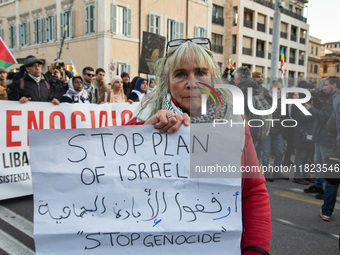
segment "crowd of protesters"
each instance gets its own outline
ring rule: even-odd
[[[83,68],[81,76],[75,76],[67,70],[65,64],[50,64],[46,73],[42,73],[42,69],[43,61],[31,55],[26,57],[23,64],[17,73],[7,73],[6,68],[0,67],[0,100],[8,100],[19,101],[24,104],[29,101],[50,102],[57,105],[60,103],[110,103],[127,102],[131,103],[141,101],[146,93],[150,93],[156,85],[154,78],[150,80],[150,90],[146,79],[136,76],[130,83],[130,74],[124,72],[119,76],[113,76],[108,84],[106,82],[104,68],[99,68],[95,69],[89,66]]]
[[[291,169],[295,168],[293,182],[303,185],[311,185],[303,191],[306,193],[316,193],[316,198],[325,200],[320,215],[324,221],[329,221],[334,209],[339,182],[335,178],[325,180],[321,169],[325,163],[327,152],[340,146],[340,132],[336,132],[340,127],[340,77],[326,77],[321,82],[321,89],[312,89],[312,99],[303,105],[312,115],[306,115],[294,104],[288,105],[285,116],[281,111],[281,97],[297,99],[306,95],[297,93],[281,94],[282,82],[278,80],[269,82],[269,87],[264,85],[264,78],[262,72],[255,72],[251,73],[248,67],[239,67],[235,69],[229,64],[222,76],[228,83],[232,83],[240,88],[247,98],[247,88],[253,88],[253,106],[258,109],[270,109],[273,104],[273,99],[277,98],[277,107],[271,115],[265,117],[278,120],[271,125],[256,129],[251,127],[250,129],[259,162],[263,168],[269,169],[271,155],[275,157],[272,166],[285,166]],[[145,79],[136,75],[131,81],[129,73],[123,72],[120,76],[114,75],[107,85],[104,68],[83,67],[82,76],[75,76],[63,66],[50,65],[48,71],[43,75],[42,70],[42,61],[32,56],[28,56],[25,60],[18,73],[7,73],[6,68],[0,68],[0,100],[14,100],[23,103],[30,101],[51,102],[57,105],[61,103],[100,103],[142,102],[145,95],[154,91],[157,85],[155,79],[151,79],[149,85]],[[277,179],[289,180],[289,177],[279,172],[265,170],[264,174],[268,182]],[[282,119],[293,119],[298,124],[293,127],[284,127],[280,124]],[[247,101],[245,99],[245,116],[248,121],[259,116],[251,115]],[[311,86],[307,82],[297,85],[310,90]],[[332,117],[335,124],[330,124]],[[310,173],[315,171],[315,175]]]

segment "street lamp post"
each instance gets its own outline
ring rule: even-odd
[[[273,23],[272,47],[271,62],[271,66],[270,81],[272,81],[278,78],[278,72],[279,52],[279,48],[280,28],[280,10],[282,7],[281,2],[280,0],[276,0],[275,5],[275,9]]]

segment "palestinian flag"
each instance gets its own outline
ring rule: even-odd
[[[0,67],[2,67],[6,68],[18,62],[16,60],[15,58],[10,51],[3,41],[1,37],[0,38]]]

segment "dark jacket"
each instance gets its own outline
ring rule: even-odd
[[[61,97],[65,94],[68,89],[68,84],[65,83],[61,80],[57,80],[53,81],[53,78],[51,82],[50,81],[51,87],[56,98],[60,101]]]
[[[252,92],[253,96],[256,95],[261,95],[261,89],[258,85],[258,84],[251,80],[245,80],[247,81],[243,81],[238,84],[237,87],[241,89],[242,93],[243,91],[245,105],[244,112],[246,116],[249,115],[250,109],[249,111],[248,100],[248,88],[252,88],[253,90]]]
[[[20,79],[13,82],[10,92],[8,96],[9,100],[18,101],[22,97],[32,98],[31,99],[31,101],[50,102],[55,96],[49,84],[49,88],[47,87],[45,79],[43,75],[42,78],[39,83],[39,85],[26,73],[23,78],[24,80],[24,86],[23,91],[20,87]]]
[[[281,115],[281,99],[279,98],[277,103],[277,107],[273,113],[272,114],[272,119],[276,121],[273,121],[273,125],[270,130],[270,134],[273,135],[282,135],[283,131],[283,126],[282,128],[281,122],[284,118],[285,117]],[[273,104],[273,101],[271,96],[268,91],[264,95],[264,97],[270,106],[271,108]]]
[[[311,107],[309,110],[315,119],[315,120],[313,128],[313,141],[318,144],[330,147],[334,146],[336,142],[336,137],[333,135],[329,134],[327,129],[326,124],[329,119],[331,114],[333,111],[333,105],[332,94],[319,111],[316,107]]]
[[[296,120],[298,124],[298,125],[294,127],[293,137],[295,138],[293,140],[294,148],[306,150],[313,149],[314,147],[314,143],[306,140],[305,141],[304,132],[309,132],[313,130],[314,118],[313,116],[308,115],[304,115],[301,111],[296,105],[292,105],[291,113],[292,119]]]

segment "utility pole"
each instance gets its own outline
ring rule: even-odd
[[[281,16],[280,9],[282,8],[280,0],[276,0],[275,5],[275,9],[273,23],[272,45],[271,62],[271,68],[270,81],[272,81],[278,78],[278,72],[279,52],[279,48],[280,28],[280,14]]]

